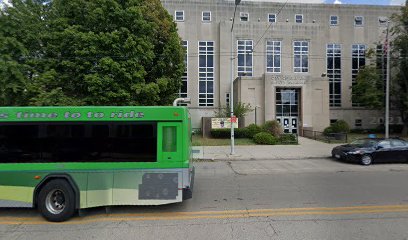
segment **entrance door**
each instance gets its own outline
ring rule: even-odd
[[[285,133],[291,133],[298,134],[299,105],[299,89],[295,88],[276,88],[276,118],[278,122],[280,122]]]
[[[284,133],[297,133],[298,121],[298,117],[276,117],[277,121],[281,124],[284,131]]]

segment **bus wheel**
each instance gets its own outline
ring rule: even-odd
[[[45,218],[49,221],[56,222],[61,222],[66,220],[70,218],[74,214],[75,210],[75,194],[70,184],[66,180],[60,179],[52,180],[44,185],[40,191],[38,197],[38,208],[44,218]]]

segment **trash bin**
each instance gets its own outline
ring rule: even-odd
[[[368,138],[376,138],[376,134],[370,134],[369,133]]]

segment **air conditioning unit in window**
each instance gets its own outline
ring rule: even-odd
[[[249,13],[244,12],[240,12],[240,20],[243,21],[248,21],[249,19]]]

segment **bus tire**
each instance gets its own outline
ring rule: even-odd
[[[43,217],[49,221],[54,222],[61,222],[66,220],[73,216],[75,212],[75,194],[73,189],[67,181],[63,179],[54,179],[45,184],[41,189],[38,195],[37,204],[38,202],[38,208]]]

